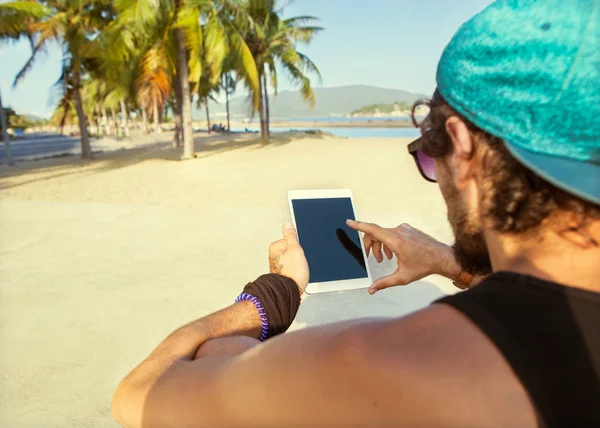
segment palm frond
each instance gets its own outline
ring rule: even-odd
[[[51,15],[51,10],[39,3],[27,1],[18,1],[0,4],[0,40],[7,40],[9,39],[16,40],[22,37],[32,36],[34,32],[31,27],[33,23]]]
[[[184,7],[179,10],[178,16],[174,27],[175,29],[184,31],[186,49],[189,55],[189,60],[188,64],[189,72],[189,80],[196,83],[200,80],[202,73],[202,63],[201,59],[203,40],[203,32],[200,23],[200,11],[195,8]]]
[[[211,12],[206,23],[202,28],[204,35],[204,46],[203,57],[206,67],[210,73],[209,77],[211,84],[216,84],[219,80],[222,69],[223,63],[229,52],[228,38],[222,23],[217,14]]]
[[[34,48],[29,59],[17,74],[13,82],[13,89],[17,86],[20,80],[30,71],[34,64],[36,59],[39,52],[45,49],[45,41],[43,40],[37,44]]]
[[[232,31],[230,34],[231,52],[238,58],[238,64],[237,71],[253,95],[252,98],[252,104],[254,108],[258,108],[259,102],[259,93],[260,89],[258,68],[253,55],[245,41],[237,31]]]
[[[296,51],[299,57],[304,68],[304,73],[312,73],[316,74],[319,80],[319,83],[322,84],[322,76],[319,70],[315,64],[305,55],[300,52]]]
[[[61,95],[61,97],[56,106],[55,111],[51,119],[52,122],[56,124],[60,127],[62,132],[66,123],[73,119],[76,115],[74,109],[74,92],[71,86],[64,86],[69,89],[64,91]]]
[[[287,27],[291,27],[304,26],[305,24],[309,24],[313,22],[314,21],[320,21],[320,19],[319,18],[314,16],[305,15],[303,16],[299,16],[283,20],[283,24],[287,26]]]
[[[300,92],[304,100],[308,102],[312,109],[315,104],[315,96],[311,84],[310,79],[305,75],[304,71],[300,68],[304,65],[297,51],[292,47],[289,48],[281,52],[279,57],[282,68],[290,74],[292,81],[300,87]]]
[[[292,27],[288,28],[287,33],[290,38],[294,41],[303,43],[307,44],[311,42],[316,35],[325,29],[321,27],[311,26],[313,27]]]
[[[153,105],[153,100],[158,100],[161,105],[171,92],[171,83],[173,77],[166,65],[168,62],[167,58],[168,54],[165,45],[157,45],[147,51],[140,63],[140,73],[136,82],[137,92],[137,98],[140,105],[147,108]]]
[[[277,96],[278,91],[277,70],[276,66],[275,65],[274,59],[271,57],[266,63],[268,66],[272,89],[274,90],[274,95]]]

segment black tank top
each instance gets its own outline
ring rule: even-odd
[[[451,305],[472,320],[493,342],[509,363],[530,397],[536,409],[540,427],[600,427],[600,293],[569,287],[527,276],[512,273],[500,272],[490,276],[476,286],[464,292],[442,298],[436,302]]]

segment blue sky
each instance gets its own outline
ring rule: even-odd
[[[285,16],[310,15],[319,17],[325,30],[317,36],[311,45],[298,47],[300,51],[306,53],[320,69],[323,79],[322,86],[326,87],[359,84],[399,89],[428,94],[434,91],[436,65],[443,49],[461,23],[490,4],[490,0],[296,0],[285,7]],[[12,107],[19,113],[28,113],[45,117],[53,110],[51,87],[58,78],[60,71],[60,48],[56,45],[51,46],[46,55],[38,61],[25,79],[13,90],[12,85],[15,75],[28,59],[30,50],[28,43],[0,44],[0,87],[4,104]],[[293,88],[284,78],[280,78],[280,91]]]

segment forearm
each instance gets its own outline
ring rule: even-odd
[[[168,336],[155,350],[122,381],[114,395],[111,408],[115,419],[124,425],[128,426],[125,422],[130,419],[127,415],[137,412],[134,410],[140,407],[148,391],[174,364],[195,359],[201,346],[212,339],[235,336],[246,336],[250,338],[258,338],[261,330],[261,320],[255,307],[251,302],[243,301],[181,327]]]
[[[190,323],[178,329],[166,338],[151,354],[147,360],[156,359],[175,359],[192,360],[199,348],[210,339],[235,336],[244,336],[258,338],[261,328],[261,321],[256,307],[250,301],[243,301]]]

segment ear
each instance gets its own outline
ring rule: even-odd
[[[456,116],[451,116],[445,123],[446,131],[450,137],[453,145],[452,162],[454,169],[455,186],[460,189],[464,189],[474,178],[474,170],[473,166],[474,156],[474,142],[467,126],[461,119]]]

